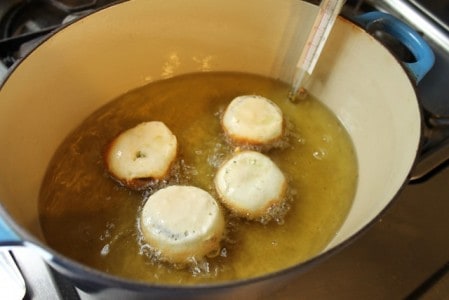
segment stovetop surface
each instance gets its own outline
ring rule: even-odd
[[[438,299],[449,299],[449,293],[449,228],[449,189],[447,185],[449,177],[448,167],[427,182],[414,185],[408,185],[377,223],[352,244],[327,260],[300,276],[292,283],[281,288],[278,293],[279,299],[290,299],[295,295],[300,295],[304,299]],[[442,276],[440,280],[438,275]]]
[[[422,8],[431,12],[444,24],[449,24],[449,1],[445,0],[411,0],[410,2],[414,3],[414,4],[422,7]]]

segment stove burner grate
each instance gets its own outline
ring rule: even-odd
[[[0,62],[7,68],[11,67],[16,61],[28,53],[38,41],[35,41],[36,38],[41,38],[58,28],[63,24],[91,12],[96,9],[103,7],[117,1],[118,0],[16,0],[0,1]],[[27,44],[30,41],[34,42]]]

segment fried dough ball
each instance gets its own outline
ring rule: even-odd
[[[149,186],[153,183],[166,178],[169,176],[171,166],[175,160],[177,153],[177,139],[163,122],[156,121],[141,123],[134,127],[123,132],[111,142],[105,154],[105,160],[108,171],[120,182],[132,189],[140,190]]]
[[[235,143],[240,144],[261,146],[273,143],[282,137],[284,128],[284,124],[282,112],[276,104],[270,100],[261,96],[251,95],[245,95],[234,98],[226,109],[222,119],[222,126],[227,136]]]
[[[229,209],[237,215],[251,220],[263,218],[269,218],[270,209],[284,203],[287,185],[285,176],[282,172],[270,158],[265,155],[255,151],[243,151],[237,153],[224,163],[219,169],[214,179],[215,187],[218,194],[223,204]]]
[[[167,187],[158,191],[149,197],[142,211],[140,225],[145,241],[154,248],[160,251],[161,260],[173,263],[186,264],[193,258],[198,261],[209,253],[219,250],[221,240],[223,236],[225,228],[224,216],[220,207],[214,198],[207,192],[199,188],[191,186],[181,186],[180,185]]]

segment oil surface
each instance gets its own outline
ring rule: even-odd
[[[117,98],[95,112],[67,137],[55,153],[42,186],[39,204],[40,221],[47,242],[52,248],[77,261],[110,274],[141,281],[171,284],[193,284],[231,280],[258,276],[300,263],[319,253],[334,236],[343,222],[351,206],[357,183],[357,163],[351,140],[337,118],[322,104],[311,97],[293,104],[287,98],[289,86],[273,79],[240,73],[197,73],[151,83]],[[228,235],[218,256],[206,260],[190,268],[178,268],[154,261],[142,239],[138,227],[138,218],[145,200],[153,191],[135,192],[121,186],[109,176],[104,166],[103,153],[108,143],[121,132],[144,121],[158,120],[164,122],[178,138],[179,153],[176,174],[167,184],[189,184],[205,189],[217,198],[212,182],[217,168],[235,149],[227,143],[220,124],[221,114],[233,98],[244,94],[257,94],[273,100],[281,109],[287,122],[287,133],[282,146],[265,152],[288,177],[290,209],[282,220],[272,221],[265,225],[258,222],[245,221],[228,215]]]

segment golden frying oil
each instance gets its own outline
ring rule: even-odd
[[[323,105],[311,97],[295,103],[288,101],[289,86],[273,79],[243,73],[200,73],[186,75],[152,83],[123,95],[96,111],[68,136],[55,153],[42,186],[39,207],[41,225],[48,244],[59,252],[84,264],[111,274],[136,280],[168,284],[193,284],[224,281],[258,276],[300,263],[319,253],[333,237],[343,222],[351,206],[357,183],[357,162],[350,138],[336,117]],[[126,189],[110,178],[104,166],[103,153],[106,146],[119,133],[144,121],[163,121],[178,138],[179,154],[173,178],[163,184],[189,184],[205,189],[217,198],[212,182],[217,168],[235,149],[227,143],[220,124],[221,114],[233,98],[245,94],[261,95],[274,101],[282,110],[287,122],[287,134],[280,146],[265,152],[280,168],[288,178],[290,201],[284,219],[264,224],[242,220],[228,215],[228,234],[219,253],[188,268],[178,268],[155,261],[149,246],[143,242],[138,227],[138,219],[145,200],[153,191],[136,192]]]

